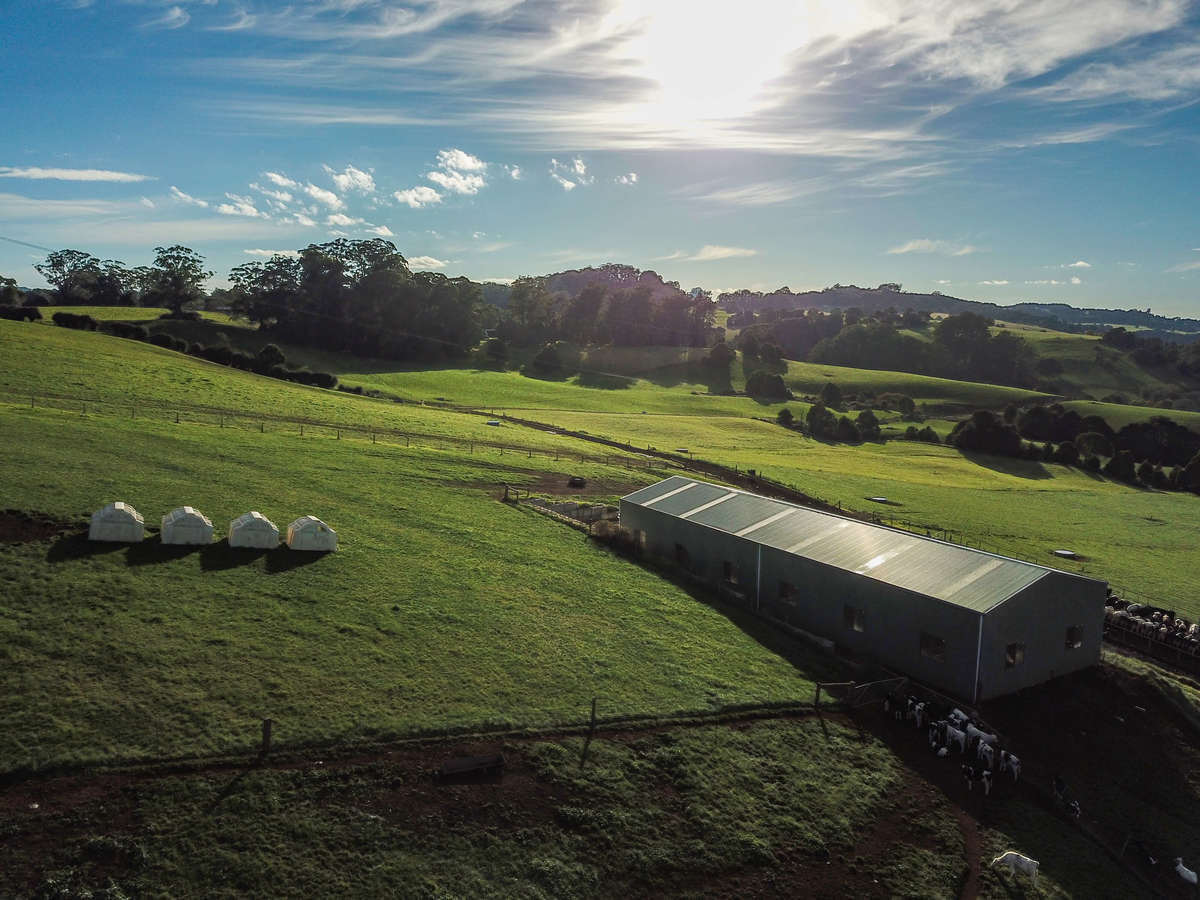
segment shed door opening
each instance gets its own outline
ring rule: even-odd
[[[1071,626],[1066,629],[1065,648],[1069,650],[1072,649],[1079,649],[1083,643],[1083,626]]]
[[[726,560],[723,564],[723,569],[724,579],[731,584],[738,584],[740,579],[739,567],[735,564]]]
[[[1023,662],[1025,649],[1024,643],[1013,643],[1006,646],[1005,667],[1007,669],[1015,668]]]
[[[853,607],[849,605],[844,605],[844,620],[846,628],[856,632],[864,632],[864,609]]]
[[[786,581],[779,581],[779,600],[784,603],[794,605],[797,600],[797,593],[795,585]]]
[[[934,635],[928,633],[922,632],[920,636],[920,651],[922,656],[940,662],[945,662],[946,654],[946,644],[943,639]]]

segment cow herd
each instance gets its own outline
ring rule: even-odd
[[[896,692],[884,698],[884,708],[895,720],[911,722],[918,730],[925,727],[930,751],[939,758],[948,758],[953,747],[962,758],[961,772],[968,789],[972,791],[977,783],[986,795],[990,793],[995,775],[1011,775],[1015,783],[1020,777],[1021,763],[1019,758],[1000,745],[999,736],[990,732],[959,709],[943,704]]]
[[[1116,596],[1110,596],[1106,602],[1105,611],[1105,624],[1118,627],[1138,636],[1154,640],[1164,645],[1187,653],[1193,656],[1200,656],[1200,623],[1194,623],[1176,615],[1175,611],[1128,601]]]

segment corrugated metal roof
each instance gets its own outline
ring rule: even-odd
[[[736,536],[975,611],[985,612],[1055,570],[1033,564],[728,488],[720,487],[678,475],[625,496],[624,501],[688,520]]]

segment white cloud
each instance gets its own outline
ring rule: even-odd
[[[203,207],[208,207],[208,202],[203,200],[198,199],[180,190],[176,186],[172,185],[169,190],[171,196],[176,199],[187,204]]]
[[[451,193],[470,195],[476,194],[486,183],[483,176],[452,170],[444,171],[436,170],[427,173],[426,178]]]
[[[521,180],[522,176],[522,171],[520,166],[516,165],[506,166],[504,167],[513,180]]]
[[[587,167],[581,158],[575,158],[573,162],[572,167],[576,175],[580,177],[581,179],[587,177]]]
[[[309,216],[303,213],[298,212],[291,215],[291,220],[297,224],[307,227],[315,227],[317,224],[315,220]]]
[[[260,211],[256,208],[253,199],[226,192],[225,197],[233,202],[219,204],[216,208],[216,212],[223,215],[241,216],[257,218],[268,218],[267,214]]]
[[[37,222],[47,219],[83,219],[102,216],[142,215],[141,205],[124,201],[92,200],[50,200],[0,192],[0,221],[11,222]]]
[[[189,13],[179,6],[172,6],[157,18],[149,20],[143,23],[142,27],[150,28],[177,29],[188,24],[191,18]]]
[[[393,196],[398,201],[415,209],[442,202],[442,195],[435,190],[426,186],[418,186],[410,189],[395,192]]]
[[[995,280],[985,280],[977,282],[979,285],[988,286],[999,286],[1008,285],[1010,282],[1004,279],[997,279]]]
[[[334,213],[327,216],[324,224],[328,225],[346,227],[363,224],[364,220],[360,218],[351,217],[341,213]]]
[[[289,204],[293,202],[294,196],[289,192],[281,190],[277,191],[270,188],[265,188],[256,183],[250,183],[250,188],[257,191],[280,204]]]
[[[937,239],[920,238],[912,240],[887,250],[887,254],[926,253],[936,253],[949,256],[963,256],[979,252],[979,248],[973,245],[960,243]]]
[[[587,167],[583,160],[578,158],[566,163],[561,162],[555,158],[551,158],[549,171],[552,178],[566,191],[571,191],[577,186],[589,185],[595,182],[594,176],[587,175]]]
[[[326,164],[322,167],[326,173],[330,175],[337,189],[343,194],[353,190],[366,194],[373,193],[376,187],[373,177],[370,173],[362,171],[351,165],[347,166],[342,172],[337,172]]]
[[[655,261],[667,261],[685,258],[688,256],[688,252],[681,250],[677,250],[669,254],[652,258]]]
[[[267,257],[279,256],[290,257],[297,257],[300,255],[298,250],[281,250],[257,249],[243,249],[243,254],[252,256]]]
[[[715,245],[705,245],[695,254],[687,258],[691,261],[712,261],[731,258],[751,257],[758,255],[759,251],[752,249],[739,247]]]
[[[96,182],[116,182],[123,183],[155,180],[153,176],[100,169],[79,169],[0,166],[0,178],[18,178],[34,180],[54,180]]]
[[[262,173],[265,178],[277,186],[288,189],[300,189],[300,183],[280,173],[267,171]]]
[[[140,203],[145,207],[153,210],[156,206],[154,202],[147,197],[143,196],[140,199]]]
[[[507,285],[511,285],[516,279],[513,277],[488,277],[479,280],[482,283],[493,283]]]
[[[434,257],[425,255],[421,255],[408,258],[408,262],[411,269],[423,271],[442,268],[447,265],[447,261],[439,260]]]
[[[1065,264],[1064,268],[1091,268],[1091,264],[1083,260],[1078,260],[1074,262],[1066,265]]]
[[[933,282],[939,285],[948,285],[952,283],[950,280],[944,279],[940,279]]]
[[[488,164],[476,156],[456,148],[440,150],[437,155],[436,166],[441,169],[465,172],[482,172],[486,170]]]
[[[305,193],[315,200],[335,210],[341,210],[345,208],[344,202],[334,193],[308,182],[300,189]]]
[[[557,182],[565,191],[573,191],[577,184],[563,177],[556,172],[552,171],[550,173],[551,178]]]
[[[1191,262],[1178,264],[1165,270],[1168,273],[1179,273],[1197,270],[1200,270],[1200,262]]]
[[[613,179],[615,183],[622,185],[632,185],[638,183],[638,175],[634,171],[627,174],[618,176]]]
[[[1082,280],[1077,276],[1072,276],[1070,279],[1070,284],[1074,285],[1078,285],[1082,284]]]
[[[1025,285],[1063,285],[1065,282],[1055,279],[1039,279],[1037,280],[1029,280],[1025,281]]]
[[[379,225],[377,226],[371,226],[364,229],[367,233],[371,233],[384,238],[393,237],[394,233],[385,225]]]

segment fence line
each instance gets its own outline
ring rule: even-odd
[[[473,454],[476,449],[536,458],[588,461],[632,468],[652,468],[661,462],[636,453],[590,453],[481,438],[475,438],[386,427],[324,421],[310,417],[290,416],[273,413],[182,404],[162,404],[133,399],[127,402],[94,399],[49,393],[26,394],[0,391],[0,402],[12,405],[77,412],[82,416],[118,417],[166,422],[199,424],[266,433],[268,426],[276,433],[284,431],[301,436],[320,436],[378,442],[404,443],[405,448],[418,445],[431,449],[464,449]]]

